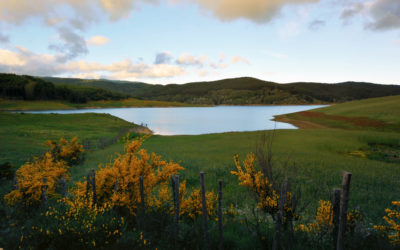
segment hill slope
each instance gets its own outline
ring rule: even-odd
[[[347,82],[334,84],[312,83],[301,82],[285,84],[281,84],[270,82],[248,77],[243,77],[207,82],[195,82],[184,84],[155,85],[137,82],[102,80],[92,80],[57,78],[43,78],[57,84],[68,84],[84,86],[99,87],[115,92],[128,94],[136,98],[150,100],[182,102],[193,104],[202,104],[217,105],[224,104],[228,105],[251,104],[304,104],[327,103],[335,103],[377,97],[400,94],[400,86],[394,85],[384,85],[360,82]]]
[[[348,102],[317,109],[278,116],[276,118],[277,121],[281,121],[288,122],[300,127],[307,128],[326,127],[348,129],[365,129],[400,132],[400,95],[390,96]]]
[[[126,98],[126,95],[112,92],[108,90],[96,87],[69,85],[56,85],[51,82],[35,77],[23,75],[23,76],[12,74],[0,74],[0,98],[16,100],[57,100],[68,101],[74,103],[86,103],[87,101],[110,100],[120,100]]]

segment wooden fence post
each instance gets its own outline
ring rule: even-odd
[[[333,216],[332,220],[333,224],[333,232],[332,230],[333,238],[333,246],[336,247],[337,243],[339,227],[340,206],[340,203],[341,189],[337,188],[335,188],[333,189],[333,193],[332,212]]]
[[[13,184],[13,190],[17,190],[18,188],[18,181],[17,174],[17,170],[14,171]]]
[[[142,176],[140,176],[140,189],[141,205],[142,215],[146,214],[145,213],[145,202],[144,185],[144,177]]]
[[[62,198],[65,198],[66,196],[66,180],[63,174],[61,177],[60,183],[61,185],[61,192]]]
[[[47,182],[47,178],[45,177],[43,178],[42,193],[42,205],[45,209],[47,206],[48,199],[47,194],[47,189],[48,187]]]
[[[171,177],[171,182],[172,192],[173,192],[172,196],[174,200],[174,205],[175,203],[175,196],[176,198],[175,193],[175,177],[173,174]]]
[[[218,190],[219,188],[218,195],[218,221],[219,239],[219,250],[222,250],[223,248],[223,228],[222,205],[222,194],[223,196],[222,189],[222,181],[220,180],[218,180]]]
[[[286,203],[287,190],[288,182],[286,178],[284,182],[282,185],[281,189],[281,193],[280,197],[281,197],[279,205],[279,210],[277,213],[277,217],[275,225],[275,233],[273,241],[273,250],[276,250],[280,248],[281,236],[281,232],[283,219],[284,213],[284,206]]]
[[[89,198],[90,186],[90,182],[91,178],[90,177],[90,173],[88,173],[86,179],[87,179],[86,192],[86,199],[88,206],[89,204]]]
[[[174,185],[174,205],[175,209],[174,226],[175,240],[175,244],[177,243],[179,232],[179,218],[180,206],[179,187],[179,176],[177,175],[175,176]]]
[[[92,184],[93,198],[93,202],[92,206],[95,206],[97,203],[96,188],[95,170],[93,169],[91,170],[92,174]]]
[[[207,249],[209,245],[209,241],[208,226],[207,216],[208,216],[207,210],[206,197],[205,189],[204,176],[205,173],[204,172],[200,172],[201,189],[202,203],[203,222],[204,230],[205,249]]]
[[[118,191],[118,187],[119,181],[117,177],[114,187],[114,192],[116,195]]]
[[[342,188],[340,206],[339,227],[338,237],[337,244],[337,250],[343,250],[344,248],[345,229],[346,229],[347,214],[348,204],[349,199],[350,183],[352,174],[348,172],[344,171],[343,173],[342,184]]]

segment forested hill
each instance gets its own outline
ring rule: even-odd
[[[182,84],[155,85],[137,82],[102,80],[93,80],[58,78],[43,78],[49,81],[59,84],[68,84],[84,86],[99,87],[115,92],[127,94],[139,99],[180,102],[195,104],[212,104],[216,105],[223,104],[299,104],[326,103],[335,103],[381,96],[400,95],[400,85],[386,85],[358,82],[346,82],[334,84],[314,83],[301,82],[285,84],[281,84],[270,82],[248,77],[243,77],[207,82],[197,82]]]
[[[40,78],[29,76],[23,76],[12,74],[4,74],[0,73],[0,98],[11,100],[55,100],[66,101],[74,103],[86,103],[87,101],[110,100],[119,100],[124,99],[128,96],[126,95],[99,88],[83,86],[69,85],[56,85],[51,82],[46,81]]]

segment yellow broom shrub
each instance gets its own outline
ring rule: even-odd
[[[64,138],[60,138],[59,143],[55,140],[50,140],[45,143],[50,149],[49,151],[52,155],[55,161],[63,161],[67,162],[68,165],[78,164],[82,159],[82,153],[84,152],[83,145],[79,144],[78,140],[76,136],[72,138],[70,142]]]
[[[257,171],[254,164],[255,158],[254,153],[249,153],[243,163],[243,167],[239,161],[238,155],[234,155],[234,160],[237,171],[231,171],[231,174],[237,176],[239,181],[239,185],[247,187],[255,194],[257,202],[257,208],[272,215],[274,215],[278,212],[279,208],[278,204],[279,196],[274,188],[272,184],[268,179],[261,171]],[[285,221],[289,218],[297,219],[298,215],[292,212],[292,196],[290,192],[286,193],[287,201],[284,207],[284,217]]]
[[[44,184],[43,178],[46,178],[47,192],[48,197],[51,197],[55,195],[56,188],[62,176],[63,176],[67,179],[69,178],[68,171],[68,167],[64,161],[57,161],[55,162],[50,152],[46,152],[41,158],[34,158],[34,162],[29,162],[20,167],[16,172],[17,182],[17,189],[12,191],[4,197],[9,205],[14,205],[21,202],[25,205],[30,206],[39,205],[41,202],[42,191]]]
[[[296,229],[301,231],[308,232],[325,232],[333,230],[333,207],[330,201],[319,200],[319,206],[317,209],[317,213],[314,221],[308,224],[309,225],[303,224],[298,225]],[[346,230],[351,230],[355,229],[356,223],[362,220],[362,216],[359,211],[360,210],[355,209],[347,213],[347,222]]]
[[[99,205],[112,201],[113,206],[127,208],[132,214],[136,214],[137,209],[141,203],[139,179],[142,175],[144,179],[144,191],[146,198],[146,202],[148,206],[159,205],[164,201],[170,199],[170,194],[166,189],[170,180],[171,176],[177,174],[179,170],[185,169],[178,164],[171,161],[167,161],[161,160],[161,156],[154,154],[149,155],[146,150],[140,148],[145,139],[138,139],[140,140],[127,141],[124,147],[124,153],[117,156],[113,163],[99,169],[96,173],[96,184],[97,200]],[[76,186],[75,195],[78,199],[85,200],[87,181],[78,182]],[[156,201],[160,198],[160,202]],[[116,192],[114,192],[116,186]]]
[[[390,208],[385,209],[385,211],[387,215],[383,217],[387,225],[375,225],[374,228],[382,233],[386,234],[388,237],[391,243],[395,245],[399,245],[400,243],[400,201],[392,201],[392,205],[396,208],[392,209],[388,209]]]

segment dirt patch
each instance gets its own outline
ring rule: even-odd
[[[368,127],[381,128],[385,126],[385,123],[381,121],[368,118],[364,117],[349,117],[332,115],[328,115],[324,113],[307,111],[297,112],[298,115],[309,118],[316,118],[335,121],[340,121],[344,122],[360,127]]]
[[[289,123],[301,129],[317,129],[326,128],[326,126],[308,121],[301,120],[297,120],[293,119],[283,116],[278,116],[274,118],[274,121]]]

